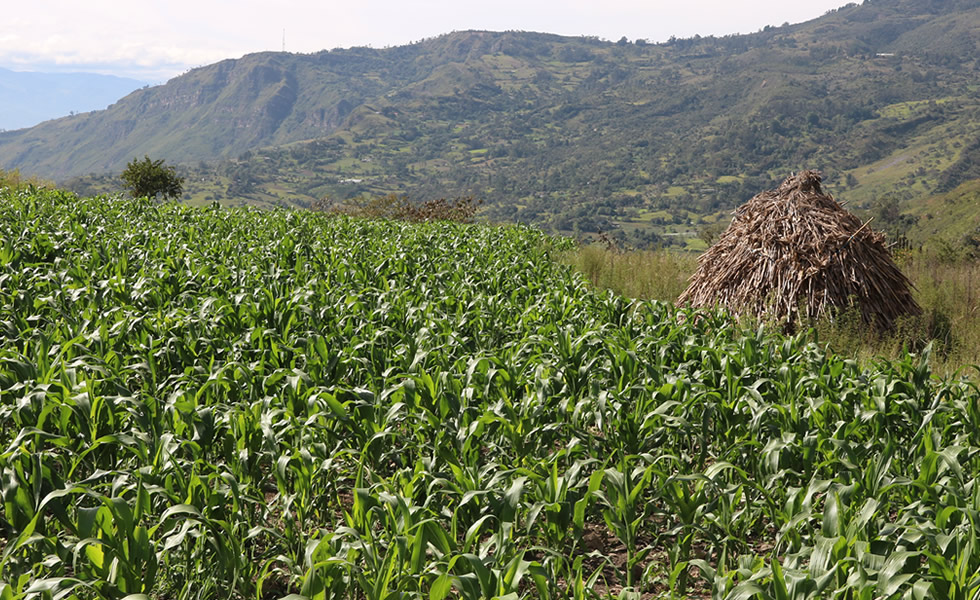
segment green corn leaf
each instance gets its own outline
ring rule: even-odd
[[[447,574],[443,573],[434,581],[430,588],[429,595],[430,600],[444,600],[449,594],[452,588],[452,578]]]
[[[909,562],[917,563],[916,559],[922,553],[913,551],[898,551],[889,555],[878,575],[878,584],[877,588],[879,593],[887,597],[897,593],[899,589],[916,575],[913,573],[904,572],[908,569]]]

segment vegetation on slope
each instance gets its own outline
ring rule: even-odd
[[[517,32],[460,32],[397,48],[332,50],[309,55],[263,53],[196,69],[162,86],[134,93],[107,110],[0,135],[0,164],[60,178],[91,172],[117,174],[129,157],[147,154],[185,165],[190,199],[203,204],[307,205],[329,196],[341,201],[362,195],[405,194],[420,201],[466,194],[485,199],[488,219],[534,223],[549,230],[585,235],[605,230],[635,246],[684,245],[726,211],[797,170],[822,169],[831,188],[861,209],[892,200],[903,206],[980,176],[972,166],[980,111],[976,95],[979,9],[972,1],[879,0],[849,5],[808,23],[767,27],[752,35],[698,38],[655,44]],[[89,179],[72,184],[85,193],[108,191],[103,181]]]
[[[977,207],[980,203],[980,179],[969,181],[946,193],[934,196],[910,208],[909,215],[914,224],[907,233],[914,243],[929,245],[942,252],[948,259],[963,258],[980,258],[980,215],[977,211]]]
[[[592,290],[581,277],[551,259],[566,246],[529,228],[364,221],[305,212],[265,211],[76,197],[61,191],[0,191],[0,471],[0,597],[123,598],[133,594],[172,598],[391,598],[594,598],[676,593],[732,598],[969,598],[980,584],[977,475],[980,470],[980,405],[974,384],[931,377],[928,351],[865,367],[798,338],[742,330],[721,315],[688,313]]]

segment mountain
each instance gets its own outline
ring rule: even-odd
[[[806,23],[771,27],[750,35],[685,39],[658,44],[521,32],[456,32],[403,47],[338,49],[306,55],[260,53],[199,68],[159,86],[133,92],[107,109],[0,135],[0,165],[60,180],[94,172],[71,183],[83,191],[109,189],[128,160],[145,154],[182,165],[192,201],[305,206],[326,196],[341,200],[362,194],[405,193],[419,199],[471,194],[485,199],[489,219],[527,221],[562,232],[615,231],[637,244],[698,242],[692,233],[794,170],[823,169],[830,188],[859,208],[914,201],[980,177],[980,101],[977,96],[980,8],[975,0],[870,0],[851,4]]]
[[[125,95],[147,84],[137,80],[107,75],[84,73],[47,73],[14,71],[0,68],[0,130],[10,130],[30,127],[47,120],[89,111],[103,109]]]

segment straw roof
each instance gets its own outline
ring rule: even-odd
[[[815,319],[835,309],[855,305],[866,323],[885,329],[892,328],[899,316],[922,313],[910,291],[911,283],[894,263],[884,243],[884,235],[871,229],[820,188],[820,172],[804,171],[787,178],[776,190],[762,192],[737,209],[731,224],[714,245],[701,256],[688,288],[678,299],[678,303],[697,307],[724,306],[736,315],[750,314],[765,320],[775,319],[792,329],[803,311],[806,319]]]

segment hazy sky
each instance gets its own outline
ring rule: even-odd
[[[399,45],[457,30],[522,30],[574,35],[589,35],[615,41],[623,36],[657,42],[676,37],[755,32],[767,25],[804,22],[846,4],[849,0],[499,0],[472,2],[465,0],[357,0],[322,2],[310,0],[191,0],[146,1],[94,0],[20,0],[5,5],[0,31],[0,67],[16,70],[82,70],[136,77],[156,84],[191,68],[258,51],[282,50],[284,33],[287,52],[312,52],[340,47]]]

